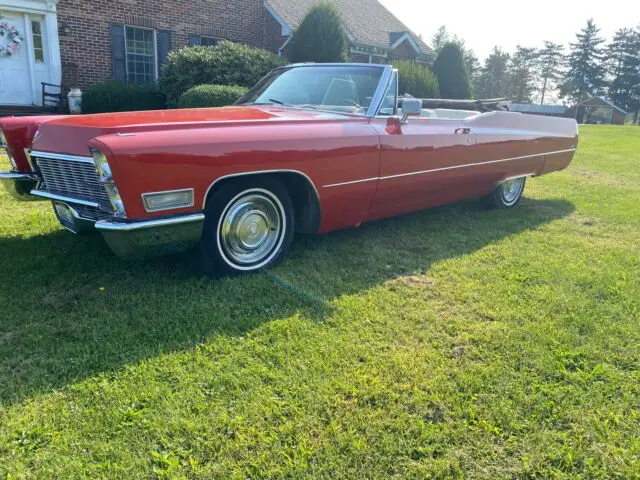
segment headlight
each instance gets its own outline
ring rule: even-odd
[[[103,153],[95,149],[91,149],[92,155],[98,176],[106,191],[114,212],[114,216],[123,218],[126,217],[126,211],[122,199],[116,186],[113,182],[113,178],[111,170],[106,157]]]
[[[106,157],[103,153],[96,149],[92,149],[92,154],[98,175],[101,182],[112,182],[113,178],[111,170]]]

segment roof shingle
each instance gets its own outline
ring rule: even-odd
[[[392,35],[401,32],[409,32],[422,50],[422,54],[430,54],[433,50],[381,4],[376,0],[333,0],[341,13],[347,30],[355,39],[356,43],[371,46],[386,48],[390,48]],[[294,32],[298,28],[303,19],[313,5],[321,2],[323,0],[264,0],[287,24]]]

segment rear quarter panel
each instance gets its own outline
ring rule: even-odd
[[[495,163],[491,168],[498,175],[504,178],[515,175],[530,174],[541,175],[565,168],[569,165],[575,153],[578,141],[578,128],[574,119],[549,117],[509,112],[492,112],[464,120],[475,136],[477,156],[484,162],[507,159],[508,161]]]
[[[378,136],[366,119],[353,119],[300,122],[283,122],[276,124],[227,124],[201,128],[145,132],[124,135],[105,135],[92,140],[90,144],[106,153],[112,166],[114,178],[122,196],[129,218],[145,218],[164,214],[160,211],[150,215],[144,209],[141,198],[143,193],[189,188],[195,188],[195,207],[178,210],[164,213],[180,213],[203,210],[208,188],[217,180],[225,176],[258,171],[285,170],[299,171],[311,179],[319,198],[321,209],[321,232],[352,226],[362,221],[375,194],[375,184],[355,184],[349,188],[338,189],[322,188],[333,183],[379,176],[379,147]]]

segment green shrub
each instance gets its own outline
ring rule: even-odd
[[[169,106],[176,106],[181,95],[192,87],[203,84],[252,86],[260,79],[270,71],[284,63],[282,58],[265,50],[227,41],[224,41],[215,46],[207,46],[187,47],[171,52],[168,58],[168,62],[163,68],[160,80],[160,87],[167,96]]]
[[[166,96],[154,85],[140,85],[126,84],[119,81],[108,80],[104,82],[90,86],[83,92],[82,103],[82,111],[87,114],[94,113],[114,112],[148,110],[157,110],[166,108]]]
[[[188,90],[180,96],[177,104],[178,108],[191,108],[214,107],[219,107],[229,105],[234,102],[247,91],[247,87],[222,85],[199,85]]]
[[[394,67],[398,69],[399,77],[399,92],[401,96],[406,93],[418,98],[438,98],[440,94],[436,76],[425,66],[407,61],[399,61],[394,63]]]
[[[339,11],[335,5],[326,1],[312,7],[306,15],[293,37],[288,56],[293,63],[304,62],[314,62],[318,63],[335,62],[346,62],[349,58],[347,37]]]
[[[464,60],[464,54],[459,44],[455,42],[448,42],[441,48],[438,56],[433,65],[433,71],[438,80],[441,94],[443,98],[456,99],[467,99],[471,98],[471,86]]]

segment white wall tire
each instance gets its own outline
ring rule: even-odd
[[[519,177],[502,182],[486,197],[484,199],[485,204],[491,208],[502,209],[515,207],[519,203],[523,195],[526,183],[526,177]]]
[[[286,188],[277,180],[266,178],[248,181],[239,180],[226,185],[212,195],[207,204],[205,212],[205,224],[200,249],[201,264],[206,273],[216,276],[234,275],[253,272],[268,268],[280,262],[285,256],[293,237],[294,225],[293,207]]]

